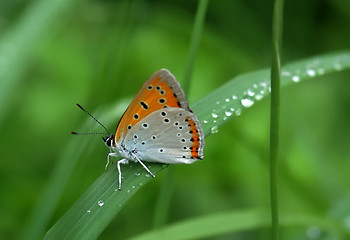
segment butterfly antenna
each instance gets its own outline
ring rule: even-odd
[[[79,135],[107,135],[104,133],[84,133],[71,131],[70,134]]]
[[[93,119],[101,126],[103,127],[108,134],[109,135],[111,135],[107,128],[99,121],[90,113],[81,106],[80,104],[76,103],[77,106],[87,114]],[[81,135],[95,134],[99,134],[106,135],[102,133],[83,133],[71,132],[71,134],[75,134],[78,135],[83,134]]]

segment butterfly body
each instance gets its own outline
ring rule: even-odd
[[[183,91],[173,75],[167,69],[162,69],[152,75],[144,84],[122,117],[117,127],[115,135],[111,135],[103,139],[105,143],[111,150],[108,156],[107,167],[110,157],[124,157],[117,164],[119,175],[119,189],[121,189],[121,164],[126,164],[130,161],[139,162],[154,178],[154,175],[146,166],[143,162],[152,162],[168,164],[189,164],[203,158],[204,134],[199,120],[189,107]]]

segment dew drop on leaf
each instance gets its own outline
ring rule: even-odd
[[[249,96],[254,96],[256,94],[251,90],[249,88],[247,92]]]
[[[299,76],[293,76],[292,79],[293,82],[299,82],[300,80]]]
[[[311,76],[315,76],[316,74],[316,72],[312,69],[308,69],[307,71],[307,75]]]
[[[242,99],[241,102],[242,105],[247,108],[252,106],[254,103],[254,101],[250,99],[249,99],[245,98],[247,99]]]
[[[211,129],[211,133],[213,134],[218,132],[218,126],[214,125],[216,126],[212,126]]]
[[[100,200],[99,199],[98,204],[101,208],[104,204],[104,202]]]
[[[232,115],[232,112],[226,111],[225,110],[225,115],[229,117],[230,116]]]

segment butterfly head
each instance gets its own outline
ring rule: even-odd
[[[103,140],[107,147],[111,148],[111,147],[115,146],[115,137],[112,133],[112,135],[109,135],[105,137],[102,137]]]

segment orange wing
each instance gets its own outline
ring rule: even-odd
[[[182,108],[192,112],[189,108],[185,95],[179,84],[174,77],[169,71],[165,69],[161,69],[153,74],[143,85],[125,112],[122,117],[118,124],[115,136],[115,142],[123,138],[132,127],[141,120],[153,112],[162,108],[171,107],[178,108]]]

